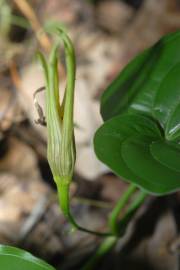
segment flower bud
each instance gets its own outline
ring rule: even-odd
[[[43,67],[46,80],[46,92],[45,96],[46,102],[46,110],[47,134],[47,155],[49,164],[55,181],[57,185],[62,184],[69,184],[71,180],[74,169],[75,159],[75,151],[73,119],[74,92],[75,76],[75,55],[73,46],[70,40],[66,34],[61,30],[57,29],[58,34],[63,42],[65,50],[65,54],[67,75],[67,83],[65,93],[62,101],[59,96],[59,85],[58,62],[58,47],[59,43],[54,46],[51,51],[48,62],[41,53],[38,53]]]

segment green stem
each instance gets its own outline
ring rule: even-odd
[[[145,199],[148,195],[148,194],[142,191],[140,191],[140,193],[138,195],[129,207],[126,212],[123,218],[118,222],[116,227],[117,231],[117,236],[122,236],[124,234],[128,224],[136,212],[143,203]]]
[[[70,209],[69,192],[69,184],[61,184],[59,185],[58,186],[58,194],[60,207],[65,217],[66,217],[73,227],[74,228],[84,232],[99,236],[109,236],[112,234],[109,232],[105,232],[103,233],[95,231],[90,230],[83,227],[76,223],[75,219],[74,218],[71,213]]]
[[[144,192],[140,191],[140,193],[136,198],[131,204],[127,210],[123,218],[117,223],[116,224],[116,236],[109,237],[104,240],[99,247],[96,253],[90,259],[81,270],[92,270],[99,261],[109,252],[110,252],[117,242],[118,241],[118,237],[122,236],[125,232],[125,228],[126,229],[129,222],[137,211],[144,201],[148,194]],[[123,204],[122,202],[120,205],[120,200],[113,211],[114,213],[113,219],[115,223],[115,221],[117,216],[118,209],[121,211],[122,207],[119,206]],[[131,185],[128,190],[125,193],[123,197],[124,197],[124,204],[125,202],[125,198],[129,197],[132,193],[134,189]]]
[[[101,244],[98,248],[96,252],[87,263],[83,266],[81,270],[92,270],[99,261],[114,247],[118,240],[119,239],[113,236],[112,236],[107,238],[101,243]]]
[[[128,201],[131,196],[136,190],[136,186],[133,184],[131,184],[128,188],[126,192],[121,196],[115,207],[110,215],[109,220],[109,226],[113,234],[118,234],[118,226],[117,222],[119,215],[120,211],[125,207]]]

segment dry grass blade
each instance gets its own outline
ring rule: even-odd
[[[29,3],[25,0],[14,0],[15,3],[19,9],[24,15],[27,18],[31,25],[36,35],[37,39],[44,50],[48,52],[48,50],[49,52],[51,47],[51,43],[49,39],[49,38],[46,33],[42,31],[42,28],[40,23],[35,13]],[[40,36],[39,33],[41,30],[42,34]]]

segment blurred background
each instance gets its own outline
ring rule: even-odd
[[[80,232],[71,232],[70,227],[59,210],[57,201],[56,190],[46,158],[46,128],[35,123],[38,117],[33,101],[33,94],[40,87],[44,86],[44,79],[41,67],[36,58],[36,53],[39,49],[47,55],[52,45],[53,41],[47,34],[43,34],[41,29],[48,24],[59,24],[66,29],[74,44],[76,52],[77,64],[75,99],[75,114],[77,154],[76,170],[71,188],[72,202],[72,209],[77,221],[86,227],[101,231],[105,229],[108,214],[117,200],[128,185],[110,172],[108,168],[97,160],[93,150],[93,135],[102,122],[99,110],[100,97],[104,90],[120,71],[137,53],[150,46],[164,34],[178,30],[180,26],[180,0],[26,0],[0,0],[0,154],[0,243],[19,246],[48,261],[58,269],[66,270],[79,269],[94,252],[101,240],[97,237]],[[160,198],[149,197],[138,213],[124,238],[117,246],[99,265],[100,269],[176,270],[180,269],[179,265],[180,229],[180,194],[172,195]],[[62,49],[61,53],[60,86],[60,95],[62,95],[65,84],[66,75]],[[39,93],[38,102],[44,108],[44,93]]]

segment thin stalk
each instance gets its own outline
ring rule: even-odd
[[[121,220],[121,221],[116,224],[116,235],[111,237],[106,238],[101,244],[97,250],[96,252],[85,265],[81,270],[92,270],[95,266],[103,257],[109,253],[116,244],[119,238],[120,237],[124,234],[128,224],[136,212],[143,203],[148,194],[144,192],[140,191],[140,193],[136,198],[131,204],[127,210],[124,216]],[[134,189],[130,186],[128,190],[124,195],[126,194],[126,196],[132,192],[129,192],[133,190]],[[116,209],[114,212],[114,218],[115,216],[115,212],[117,213],[117,208],[117,206],[120,205],[119,201],[114,210]],[[119,207],[120,211],[122,208]]]
[[[143,203],[145,199],[148,195],[148,194],[142,191],[141,190],[135,199],[131,204],[127,210],[123,218],[117,223],[116,228],[117,236],[122,236],[124,234],[128,224],[136,212]]]
[[[71,213],[70,208],[69,191],[69,185],[65,184],[62,184],[58,186],[59,203],[62,211],[64,215],[73,227],[74,228],[79,230],[83,232],[89,233],[97,236],[101,236],[105,237],[106,236],[110,236],[111,234],[111,232],[99,232],[87,229],[83,227],[78,224],[77,223]]]
[[[99,261],[108,253],[109,253],[116,244],[118,240],[119,239],[113,236],[107,238],[101,243],[96,252],[91,258],[81,269],[82,270],[92,270]]]
[[[136,186],[134,184],[130,184],[130,185],[123,195],[120,198],[115,207],[111,213],[109,219],[109,226],[113,234],[118,234],[118,225],[117,221],[121,210],[125,207],[128,201],[131,196],[136,190]]]

